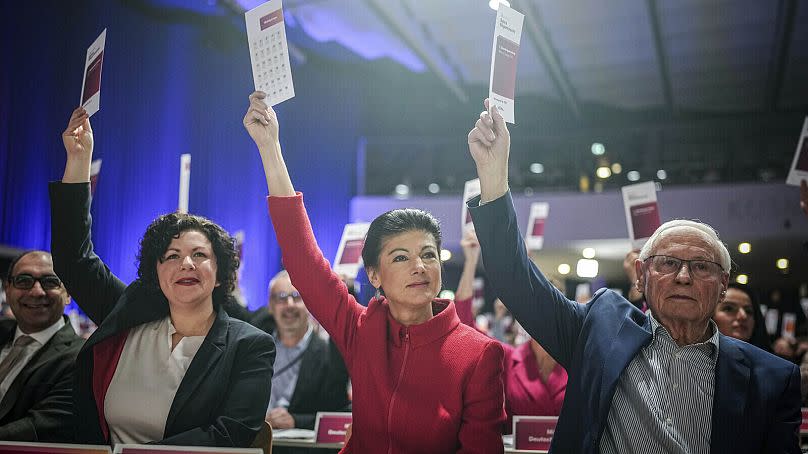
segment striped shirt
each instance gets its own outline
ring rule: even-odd
[[[667,331],[649,312],[652,334],[652,341],[640,350],[620,376],[608,416],[607,424],[600,441],[600,451],[607,454],[616,453],[709,453],[713,404],[715,388],[715,367],[718,355],[719,336],[717,327],[711,319],[709,325],[713,335],[705,342],[679,347]]]

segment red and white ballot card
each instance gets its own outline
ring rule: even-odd
[[[362,258],[361,254],[364,244],[366,236],[370,223],[351,223],[345,225],[336,256],[332,269],[337,273],[355,279],[362,264]]]
[[[110,454],[111,450],[108,446],[67,444],[20,442],[0,441],[0,453],[5,454],[20,454],[24,453],[39,454]]]
[[[787,338],[791,339],[795,339],[796,327],[796,314],[791,312],[785,312],[782,314],[781,331],[781,336]]]
[[[480,179],[465,181],[462,203],[461,214],[461,238],[467,229],[474,230],[474,227],[471,216],[468,210],[467,203],[468,200],[481,194]]]
[[[90,180],[91,190],[91,195],[94,195],[97,186],[101,168],[102,160],[100,159],[96,159],[91,162]]]
[[[90,117],[100,109],[100,95],[101,79],[106,33],[105,28],[100,35],[87,50],[83,80],[82,85],[81,106],[85,109]]]
[[[315,443],[339,443],[344,441],[348,426],[352,423],[352,413],[328,412],[318,412],[316,416],[315,427]]]
[[[208,454],[212,453],[227,454],[263,454],[262,449],[256,448],[230,448],[208,447],[172,446],[138,445],[140,444],[116,444],[114,454]]]
[[[182,154],[180,161],[180,174],[179,185],[178,208],[177,212],[184,213],[188,213],[189,201],[190,178],[191,164],[191,154]]]
[[[656,194],[656,187],[654,182],[646,182],[621,187],[629,236],[632,242],[632,247],[636,249],[641,248],[644,243],[654,232],[660,225],[660,217]]]
[[[802,179],[808,180],[808,116],[804,121],[801,133],[797,144],[797,148],[786,182],[789,185],[794,185],[799,186]]]
[[[800,432],[802,434],[804,434],[808,433],[808,408],[802,406],[801,410],[802,420],[801,419]]]
[[[292,78],[282,5],[282,0],[271,0],[245,13],[246,26],[255,90],[266,92],[266,105],[273,106],[295,96]]]
[[[548,216],[549,210],[549,204],[545,202],[535,202],[531,204],[528,226],[526,232],[526,244],[529,250],[540,250],[543,246],[545,222]]]
[[[558,418],[549,416],[513,416],[513,423],[514,448],[518,450],[549,450],[550,445],[557,423]]]
[[[765,325],[768,335],[774,335],[777,331],[777,326],[779,319],[780,314],[778,309],[773,308],[769,308],[764,314]]]
[[[524,15],[500,2],[497,12],[493,44],[489,91],[489,102],[491,107],[497,108],[507,123],[515,123],[514,109],[515,101],[515,90],[517,67]]]

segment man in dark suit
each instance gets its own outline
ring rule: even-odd
[[[501,114],[487,105],[468,137],[469,149],[475,161],[481,185],[481,195],[468,201],[483,255],[487,274],[497,293],[526,330],[568,371],[569,379],[566,396],[552,442],[551,452],[605,453],[620,452],[765,453],[799,453],[797,431],[800,421],[799,372],[796,366],[747,343],[722,335],[710,317],[726,291],[731,263],[729,253],[712,228],[700,222],[681,220],[665,222],[648,240],[634,263],[637,274],[635,286],[643,293],[650,310],[646,315],[624,298],[610,290],[598,291],[587,305],[571,301],[552,286],[527,255],[508,187],[508,159],[510,136]]]
[[[348,405],[347,392],[348,375],[343,361],[333,344],[324,340],[314,331],[309,314],[298,292],[292,284],[286,271],[281,271],[270,282],[269,310],[274,318],[277,353],[267,418],[274,429],[300,428],[313,429],[317,411],[346,411]]]
[[[63,314],[65,306],[70,298],[63,284],[55,274],[50,254],[43,251],[29,251],[16,258],[10,266],[5,287],[6,299],[16,319],[0,321],[0,409],[0,440],[65,442],[71,440],[72,408],[72,384],[75,358],[83,343]]]

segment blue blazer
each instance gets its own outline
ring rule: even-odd
[[[586,306],[570,301],[550,283],[529,258],[519,228],[510,193],[496,200],[479,207],[479,197],[471,199],[468,203],[482,251],[486,272],[497,294],[530,335],[540,343],[568,372],[569,378],[565,399],[551,446],[551,452],[597,453],[619,377],[636,354],[651,341],[650,319],[623,297],[612,291],[600,290]],[[744,342],[720,334],[712,416],[711,453],[799,453],[798,428],[801,421],[799,369],[795,365]]]

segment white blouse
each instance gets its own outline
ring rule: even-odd
[[[163,439],[168,414],[178,388],[191,362],[201,346],[205,336],[192,336],[182,338],[172,352],[172,336],[176,331],[168,316],[166,318],[141,325],[131,329],[128,335],[114,375],[107,391],[104,404],[105,418],[109,427],[112,443],[145,443]]]

